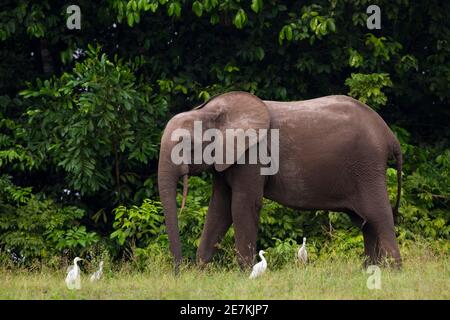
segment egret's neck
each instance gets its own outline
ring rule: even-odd
[[[262,252],[260,252],[259,255],[262,261],[265,261],[265,259]]]

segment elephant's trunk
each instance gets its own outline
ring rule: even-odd
[[[187,174],[188,170],[187,165],[175,165],[171,159],[171,152],[173,143],[167,141],[169,135],[165,133],[162,140],[158,168],[158,186],[160,197],[164,211],[165,221],[169,242],[169,247],[174,259],[176,273],[182,260],[182,253],[181,246],[178,223],[176,198],[177,192],[177,185],[179,178],[183,175]]]
[[[178,175],[159,169],[158,172],[158,186],[160,197],[164,211],[165,221],[169,242],[170,250],[174,258],[176,271],[182,260],[182,254],[177,215],[177,205],[176,200],[177,184],[179,177]]]

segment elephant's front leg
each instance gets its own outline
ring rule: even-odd
[[[231,210],[231,193],[230,189],[226,184],[222,175],[216,174],[214,177],[212,194],[206,218],[205,225],[203,230],[199,247],[197,251],[197,261],[199,265],[203,265],[211,261],[213,255],[217,248],[217,244],[221,241],[232,223]]]
[[[257,238],[259,222],[259,216],[263,197],[265,176],[260,176],[259,167],[254,165],[247,165],[233,167],[230,177],[232,192],[232,205],[231,209],[234,229],[235,233],[235,242],[237,253],[238,262],[242,268],[248,267],[252,265],[255,259]]]
[[[259,221],[259,212],[261,207],[262,197],[257,199],[252,196],[254,196],[251,192],[233,191],[232,196],[232,212],[233,224],[235,232],[235,242],[237,253],[238,262],[242,269],[250,266],[253,264],[256,252],[256,246]]]

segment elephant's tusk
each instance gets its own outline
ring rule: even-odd
[[[368,221],[364,219],[364,220],[361,226],[361,229],[363,229],[365,225],[367,222]]]
[[[185,206],[188,190],[188,176],[187,174],[183,176],[183,195],[181,207],[180,212],[181,213]]]

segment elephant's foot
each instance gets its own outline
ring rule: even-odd
[[[396,269],[401,269],[402,267],[402,260],[399,253],[398,248],[394,248],[386,247],[381,246],[379,252],[378,265],[380,265],[384,267]]]
[[[239,266],[242,271],[247,271],[253,267],[254,261],[254,257],[252,256],[243,256],[239,254],[238,253],[237,258]]]
[[[380,255],[379,258],[375,259],[373,257],[369,256],[366,255],[365,257],[362,265],[364,269],[366,269],[370,266],[372,265],[376,265],[381,267],[385,267],[400,270],[402,267],[402,262],[401,258],[396,258],[389,256],[384,256]]]
[[[402,265],[402,260],[396,245],[391,247],[385,247],[380,243],[378,238],[374,238],[374,242],[368,241],[369,237],[365,234],[365,257],[363,265],[366,268],[371,265],[376,265],[391,268],[397,269],[401,269]]]
[[[196,263],[198,268],[203,269],[212,261],[212,254],[206,254],[203,252],[199,252],[199,251],[197,252]]]

